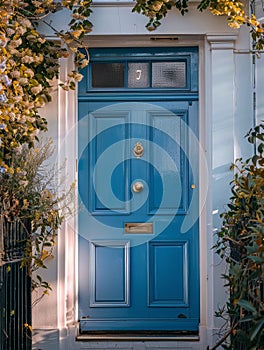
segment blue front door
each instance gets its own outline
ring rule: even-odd
[[[182,49],[136,50],[91,50],[91,63],[79,88],[79,193],[80,201],[79,224],[79,315],[81,332],[97,330],[198,331],[199,317],[199,270],[198,169],[199,163],[197,77],[197,59],[198,53],[196,48]]]

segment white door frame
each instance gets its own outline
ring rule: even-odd
[[[145,46],[199,46],[199,116],[201,153],[199,157],[206,157],[207,169],[200,169],[200,250],[200,308],[201,312],[200,319],[200,345],[196,348],[201,350],[201,344],[208,345],[213,342],[214,328],[218,328],[214,318],[215,307],[222,297],[224,292],[220,290],[220,298],[217,290],[218,286],[216,282],[221,273],[215,265],[215,257],[211,248],[213,244],[214,218],[218,200],[226,202],[226,198],[213,198],[214,170],[219,164],[217,156],[221,153],[217,148],[219,140],[218,128],[219,124],[229,134],[233,136],[234,98],[234,78],[235,72],[233,48],[237,36],[233,35],[184,36],[177,40],[173,40],[168,37],[163,40],[150,40],[149,36],[122,36],[122,47]],[[77,303],[78,287],[77,241],[78,229],[76,216],[65,223],[58,237],[58,285],[57,294],[58,306],[57,310],[58,326],[59,330],[65,330],[71,325],[76,324],[78,307]],[[69,183],[77,179],[77,101],[78,91],[66,93],[60,88],[58,102],[59,109],[58,124],[58,159],[61,164],[67,158],[67,165],[65,169]],[[120,36],[98,36],[89,36],[89,47],[120,47]],[[221,159],[222,164],[233,163],[234,155],[234,148],[232,142],[224,154],[226,159]],[[66,63],[62,65],[60,75],[61,81],[65,78],[73,65],[73,60],[69,58]],[[223,70],[221,75],[212,68],[222,64],[223,58],[229,68]],[[219,85],[229,92],[228,101],[222,99],[219,95]],[[219,114],[219,110],[228,117],[223,121]]]

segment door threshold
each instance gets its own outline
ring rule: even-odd
[[[185,341],[183,342],[190,341],[199,341],[200,339],[198,334],[184,334],[184,332],[168,332],[163,332],[90,332],[79,334],[75,337],[77,341],[132,341],[143,341],[141,340],[150,341]]]

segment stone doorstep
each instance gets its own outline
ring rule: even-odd
[[[106,333],[102,333],[92,334],[93,333],[78,334],[76,337],[76,341],[83,341],[81,342],[90,341],[180,341],[187,342],[194,341],[199,341],[200,339],[199,335],[192,335],[170,334],[158,334],[152,333],[154,334],[134,333],[110,333],[104,332]]]

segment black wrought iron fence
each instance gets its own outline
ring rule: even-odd
[[[0,229],[0,291],[0,310],[1,314],[0,321],[0,350],[31,350],[32,346],[31,331],[31,280],[27,272],[26,267],[21,267],[27,237],[30,231],[30,222],[25,222],[21,223],[16,221],[12,222],[2,221]]]

